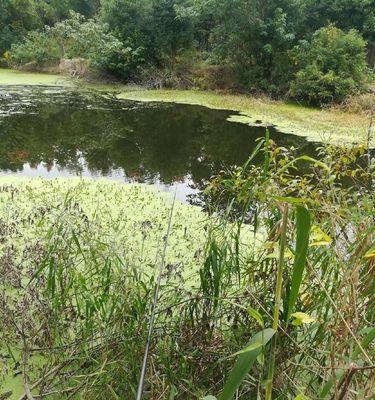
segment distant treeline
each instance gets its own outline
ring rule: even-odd
[[[142,83],[151,86],[217,88],[262,92],[277,96],[286,95],[314,104],[341,101],[349,95],[365,91],[369,84],[375,59],[375,0],[0,0],[0,52],[4,63],[16,66],[28,64],[44,67],[58,64],[60,59],[80,57],[90,60],[91,70],[115,76],[121,80]]]

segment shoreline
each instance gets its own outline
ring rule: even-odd
[[[292,134],[303,137],[310,141],[320,142],[341,145],[351,145],[355,143],[365,145],[371,118],[367,115],[352,113],[334,108],[326,109],[311,108],[294,103],[261,98],[240,94],[231,94],[214,91],[167,89],[146,89],[139,87],[121,84],[97,83],[81,80],[70,79],[61,75],[46,73],[29,72],[0,68],[0,85],[39,85],[75,87],[100,91],[113,92],[116,98],[124,100],[129,100],[145,102],[164,102],[197,105],[214,109],[231,110],[240,114],[228,117],[229,121],[251,125],[266,126],[272,126],[283,133]],[[370,143],[370,148],[375,148],[375,136]]]

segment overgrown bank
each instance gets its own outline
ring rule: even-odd
[[[91,89],[114,93],[118,98],[142,101],[163,101],[196,104],[212,108],[239,111],[243,116],[230,119],[236,122],[248,123],[252,125],[274,125],[282,132],[291,133],[306,137],[312,140],[339,144],[366,143],[371,118],[369,113],[356,111],[352,112],[337,108],[329,108],[321,109],[305,107],[298,104],[271,100],[265,97],[255,97],[210,91],[188,90],[148,90],[137,87],[118,84],[92,83],[80,80],[68,79],[60,75],[31,73],[5,69],[0,69],[0,84],[13,85],[21,84],[26,85],[70,85],[85,89]],[[375,96],[365,99],[370,105],[375,102]],[[369,146],[374,149],[375,145],[373,135]]]
[[[371,398],[375,331],[372,304],[374,258],[373,191],[374,166],[363,148],[348,150],[332,147],[322,149],[319,161],[308,157],[292,158],[286,149],[277,148],[266,137],[243,167],[221,172],[204,191],[211,213],[205,214],[197,208],[175,203],[140,185],[123,185],[109,181],[0,179],[1,319],[2,367],[8,377],[2,384],[0,395],[17,399],[24,393],[60,400],[62,393],[72,399],[132,398],[136,392],[149,331],[150,315],[155,315],[145,385],[143,389],[144,398],[199,399],[213,394],[221,400],[257,398],[304,399]],[[302,177],[290,172],[303,161],[309,168]],[[252,165],[253,156],[263,154],[264,164]],[[159,276],[160,282],[157,307],[152,306]]]

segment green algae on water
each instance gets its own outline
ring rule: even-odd
[[[70,81],[61,75],[46,73],[28,72],[9,69],[0,68],[0,85],[43,85],[52,86],[71,85]]]

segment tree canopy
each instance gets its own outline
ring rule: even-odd
[[[226,88],[263,92],[278,96],[288,94],[313,103],[324,103],[331,100],[339,101],[353,92],[364,90],[369,73],[375,62],[375,0],[86,0],[82,1],[74,0],[0,0],[0,52],[6,60],[18,64],[33,60],[40,64],[49,64],[63,57],[78,57],[89,58],[93,68],[129,81],[146,81],[152,85],[176,86],[181,85],[216,87],[219,79]],[[69,27],[69,33],[62,31]],[[65,41],[68,52],[64,51]]]

